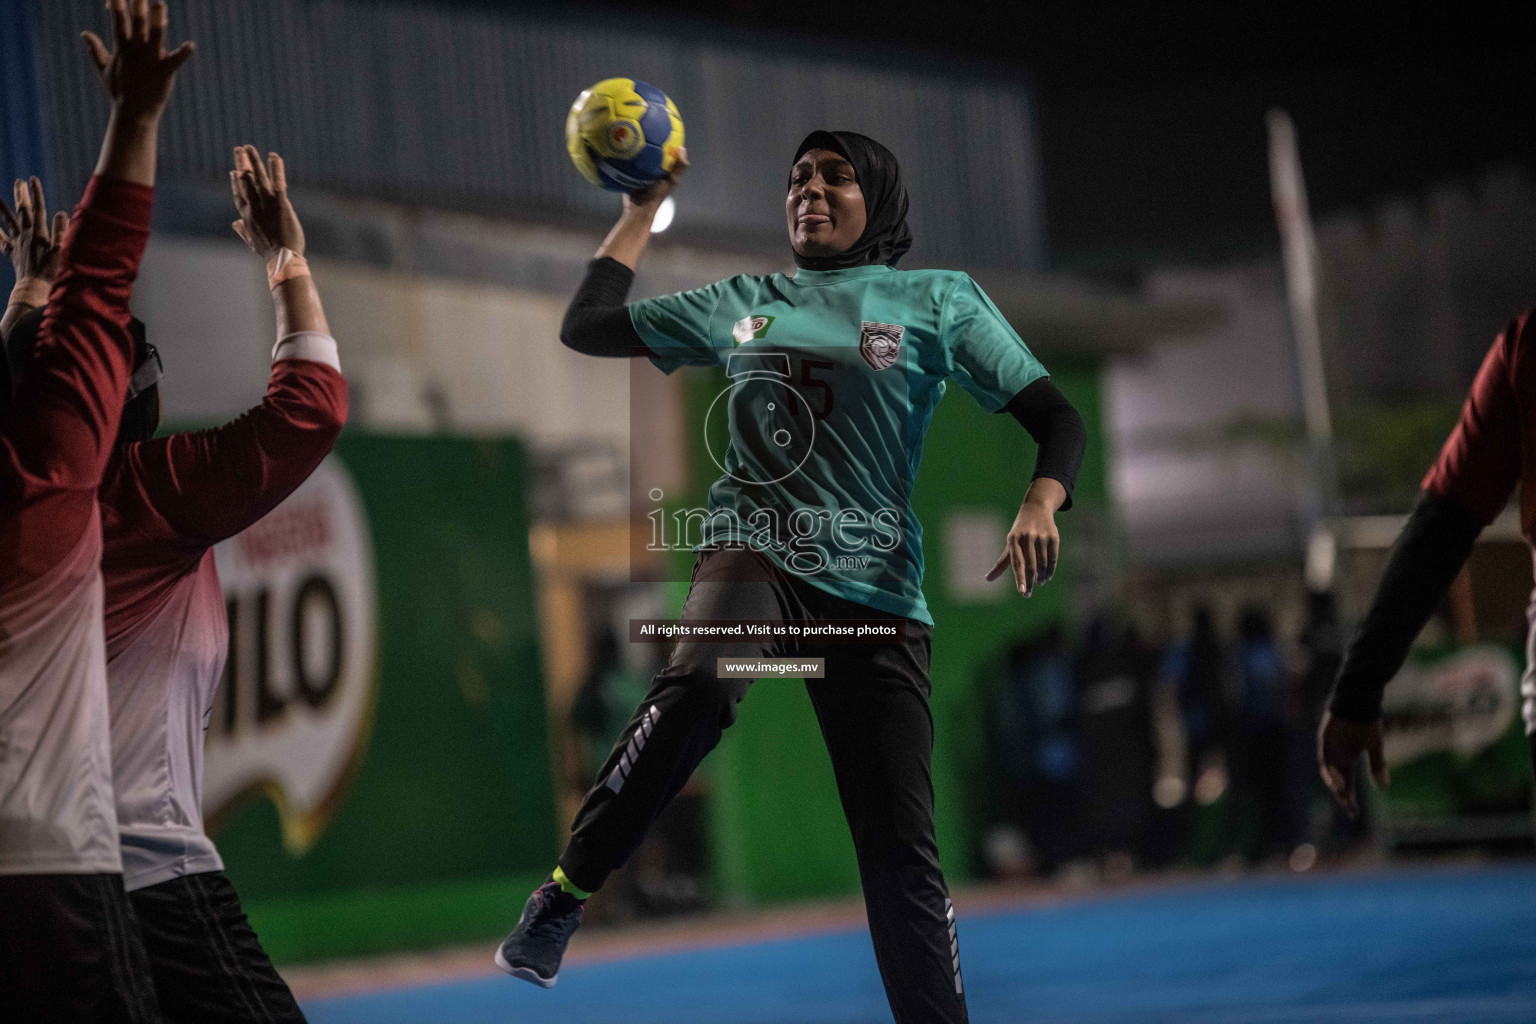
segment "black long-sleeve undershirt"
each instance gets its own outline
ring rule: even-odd
[[[634,327],[625,304],[635,276],[632,269],[608,256],[590,261],[586,275],[567,308],[561,325],[560,339],[567,347],[584,354],[605,357],[626,357],[647,351]]]
[[[1384,688],[1402,667],[1412,643],[1437,608],[1468,557],[1483,524],[1473,513],[1446,499],[1426,492],[1420,499],[1393,548],[1370,607],[1351,642],[1328,704],[1331,712],[1340,719],[1367,723],[1381,717]]]
[[[1049,478],[1060,482],[1067,493],[1059,511],[1071,509],[1075,484],[1087,447],[1086,429],[1083,418],[1047,376],[1036,380],[1016,394],[1005,406],[1005,410],[1021,424],[1037,445],[1036,464],[1032,479]]]
[[[604,357],[627,357],[647,351],[629,316],[625,303],[634,279],[634,271],[610,257],[592,259],[584,279],[572,299],[563,318],[560,335],[562,343],[579,353]],[[1068,495],[1060,510],[1071,508],[1074,485],[1086,450],[1086,431],[1081,416],[1048,378],[1039,378],[1016,394],[1004,407],[1035,440],[1038,450],[1033,480],[1046,476],[1061,483]]]

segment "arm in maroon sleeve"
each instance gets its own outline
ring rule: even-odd
[[[1384,688],[1403,666],[1413,642],[1439,606],[1467,558],[1483,525],[1472,514],[1450,500],[1424,492],[1393,548],[1374,597],[1349,646],[1328,703],[1333,716],[1357,723],[1372,722],[1381,716]]]
[[[1521,472],[1520,438],[1513,373],[1514,357],[1531,320],[1529,313],[1509,326],[1491,347],[1463,407],[1460,419],[1423,483],[1423,495],[1393,549],[1376,594],[1351,643],[1329,701],[1334,716],[1359,723],[1380,718],[1384,688],[1403,666],[1411,645],[1445,595],[1469,555],[1478,533],[1501,512]]]
[[[1459,421],[1421,485],[1426,492],[1453,501],[1476,516],[1485,525],[1492,522],[1503,509],[1521,475],[1522,461],[1518,407],[1514,373],[1516,357],[1533,339],[1527,336],[1536,328],[1531,311],[1514,320],[1496,340],[1488,352],[1464,404]]]
[[[178,434],[126,447],[113,487],[112,504],[134,529],[169,540],[207,546],[234,535],[270,511],[302,483],[331,450],[347,415],[347,384],[339,370],[325,362],[296,358],[274,362],[263,402],[226,425],[209,430]]]
[[[95,492],[115,438],[131,366],[128,301],[149,232],[153,190],[143,185],[99,177],[92,180],[69,226],[60,257],[60,268],[25,381],[0,423],[0,562],[16,566],[23,578],[40,576],[65,556],[78,540],[95,504]]]

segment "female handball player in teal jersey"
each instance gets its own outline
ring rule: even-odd
[[[729,447],[711,497],[682,620],[771,620],[811,627],[839,620],[889,625],[890,639],[861,643],[767,637],[715,642],[680,642],[608,759],[576,817],[570,841],[549,881],[535,892],[495,959],[503,971],[551,986],[586,899],[623,862],[733,720],[752,679],[717,675],[717,658],[822,658],[825,677],[806,680],[856,849],[874,948],[892,1011],[899,1024],[966,1021],[955,924],[934,837],[929,663],[932,620],[923,597],[921,531],[909,503],[925,432],[950,377],[990,411],[1013,413],[1040,445],[1034,476],[990,579],[1010,569],[1026,596],[1055,570],[1059,540],[1052,515],[1067,505],[1086,442],[1081,419],[993,304],[964,272],[894,269],[911,244],[907,195],[893,154],[857,133],[817,131],[800,144],[790,170],[785,207],[796,275],[736,276],[698,290],[624,304],[657,207],[684,170],[629,198],[566,313],[561,340],[576,351],[599,356],[645,355],[667,374],[684,365],[722,366],[728,374]]]

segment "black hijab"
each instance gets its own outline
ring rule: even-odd
[[[911,247],[912,236],[906,220],[909,203],[897,160],[883,145],[862,134],[846,131],[815,131],[806,137],[795,153],[794,162],[811,149],[826,149],[839,153],[851,163],[863,195],[866,208],[866,225],[861,235],[849,249],[831,256],[807,256],[794,251],[794,260],[798,267],[811,270],[834,270],[870,265],[895,265]]]
[[[26,370],[39,338],[47,306],[39,306],[28,311],[17,320],[5,341],[0,365],[4,371],[0,376],[7,387],[0,397],[0,416],[5,413],[9,404],[23,385]],[[120,418],[116,444],[150,440],[158,430],[161,416],[158,377],[135,392],[131,379]],[[128,328],[133,339],[133,367],[136,375],[152,358],[158,366],[158,356],[148,342],[145,324],[131,315]]]

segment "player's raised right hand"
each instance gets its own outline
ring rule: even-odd
[[[189,40],[168,53],[165,48],[165,37],[168,21],[167,5],[161,0],[106,0],[113,27],[113,49],[109,51],[100,38],[90,31],[83,32],[81,38],[118,115],[135,119],[158,119],[168,101],[176,72],[195,50],[195,44]]]
[[[644,189],[632,194],[625,194],[623,198],[623,209],[625,213],[643,211],[653,216],[663,200],[673,192],[688,169],[689,165],[686,147],[679,150],[672,170],[665,176],[659,179]]]
[[[265,165],[255,146],[243,145],[234,149],[235,166],[230,175],[233,197],[240,219],[233,223],[233,229],[257,255],[266,262],[284,247],[300,257],[306,252],[304,231],[288,197],[284,162],[277,153],[269,153]]]

